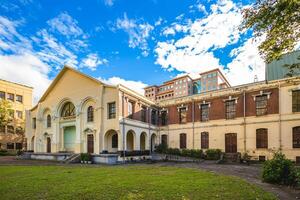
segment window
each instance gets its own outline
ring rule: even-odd
[[[168,144],[168,136],[166,135],[161,135],[161,142],[162,144],[167,146]]]
[[[33,129],[36,129],[36,118],[33,118],[32,121],[32,125]]]
[[[14,101],[14,94],[10,93],[7,94],[7,99],[13,101]]]
[[[201,104],[200,108],[201,106],[201,121],[208,121],[209,119],[209,104]]]
[[[261,129],[257,129],[256,132],[256,148],[268,148],[268,129],[262,128]]]
[[[21,95],[16,95],[16,101],[20,102],[21,104],[23,101],[23,96]]]
[[[24,133],[24,129],[20,126],[16,127],[16,133],[19,134],[23,134]]]
[[[208,149],[209,147],[209,133],[207,132],[202,132],[201,135],[201,149]]]
[[[292,91],[292,111],[295,112],[300,112],[300,90],[296,90]]]
[[[87,122],[93,122],[94,120],[94,110],[93,106],[89,106],[87,110]]]
[[[13,118],[14,118],[14,110],[10,109],[9,112],[10,117]]]
[[[10,150],[14,149],[14,143],[7,143],[7,149],[11,149]]]
[[[141,113],[141,120],[142,122],[146,122],[146,118],[147,108],[144,106],[142,106]]]
[[[152,110],[151,113],[151,124],[156,125],[157,121],[157,111],[156,110]]]
[[[187,111],[186,107],[182,107],[180,108],[179,109],[179,122],[182,123],[186,123],[187,121],[186,116],[187,114],[186,110]]]
[[[161,125],[163,126],[167,125],[167,112],[168,111],[164,110],[162,111],[161,112]]]
[[[22,143],[16,143],[16,148],[17,150],[21,150],[22,148]]]
[[[19,119],[23,119],[23,112],[21,111],[16,111],[16,114]]]
[[[108,103],[108,118],[111,119],[115,118],[116,116],[116,107],[115,102],[111,102],[113,103]]]
[[[61,117],[66,118],[76,117],[75,116],[75,108],[74,104],[70,103],[72,102],[67,102],[63,107],[61,114]]]
[[[294,127],[293,130],[293,148],[300,148],[300,126],[296,127]]]
[[[118,135],[116,134],[115,133],[112,137],[112,148],[118,148]]]
[[[15,126],[9,125],[7,127],[7,132],[10,133],[14,133],[14,127]]]
[[[235,100],[229,100],[225,102],[226,120],[227,119],[231,119],[235,118],[236,108],[235,104]]]
[[[266,115],[267,113],[267,95],[262,95],[260,96],[256,96],[256,114],[257,116]]]
[[[49,113],[47,116],[47,128],[50,128],[51,126],[51,115]]]
[[[5,92],[1,91],[0,92],[0,99],[5,99]]]
[[[133,118],[134,108],[134,102],[130,101],[128,103],[128,118],[132,118],[131,119]]]
[[[2,125],[0,127],[0,133],[5,133],[5,127],[6,126]]]
[[[186,149],[186,134],[185,133],[181,133],[180,136],[180,149]]]

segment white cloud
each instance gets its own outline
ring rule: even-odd
[[[185,24],[175,23],[165,29],[171,33],[176,32],[186,33],[183,37],[174,39],[169,41],[158,42],[155,51],[157,55],[156,64],[159,64],[163,68],[167,70],[171,70],[175,69],[181,72],[191,73],[207,71],[213,68],[223,68],[218,59],[214,54],[214,51],[235,43],[240,39],[240,33],[238,28],[242,20],[241,7],[228,0],[219,1],[211,6],[211,13],[200,19],[197,19],[193,21],[189,21]],[[200,6],[202,10],[204,9],[203,6]],[[168,30],[170,27],[173,32]]]
[[[30,40],[17,32],[16,28],[22,24],[22,22],[18,21],[14,21],[10,20],[7,18],[0,16],[0,53],[3,52],[23,52],[32,49],[32,45]]]
[[[199,11],[204,13],[206,16],[208,14],[204,5],[202,4],[198,4],[197,7]]]
[[[131,48],[138,48],[142,50],[143,57],[144,56],[148,56],[149,52],[149,50],[147,41],[148,37],[149,39],[150,33],[154,28],[153,26],[145,22],[139,23],[137,20],[128,18],[126,13],[124,13],[124,18],[122,19],[118,18],[116,22],[116,27],[117,29],[125,31],[127,33],[129,37],[129,41],[128,41],[130,49]]]
[[[119,77],[115,77],[115,76],[108,79],[104,79],[100,77],[98,79],[103,82],[107,84],[113,85],[117,85],[120,84],[125,86],[132,90],[133,90],[139,93],[140,94],[144,95],[144,89],[142,89],[146,87],[149,86],[141,81],[138,81],[126,80]]]
[[[93,71],[96,70],[97,66],[102,65],[108,63],[108,60],[104,59],[102,59],[96,54],[89,54],[87,57],[82,60],[83,66],[85,66],[89,68],[89,69]]]
[[[175,33],[176,33],[174,28],[172,27],[167,27],[163,30],[162,34],[166,36],[171,35],[175,35]]]
[[[107,6],[113,6],[114,5],[114,1],[116,0],[104,0],[104,4]]]
[[[155,22],[154,26],[160,26],[163,22],[163,20],[160,16],[159,19]]]
[[[107,63],[108,61],[103,58],[100,59],[96,54],[89,52],[87,48],[86,37],[78,26],[76,21],[70,18],[70,16],[66,17],[60,15],[54,20],[49,20],[50,28],[44,28],[31,36],[24,36],[17,30],[25,23],[21,21],[13,21],[0,15],[0,77],[9,81],[18,82],[24,84],[34,86],[34,98],[36,102],[50,82],[48,75],[50,71],[59,69],[64,65],[68,65],[77,68],[87,67],[93,70],[102,63]],[[83,59],[77,56],[77,52],[87,53],[85,65],[79,65],[78,59]],[[65,43],[60,42],[59,37],[56,36],[57,32],[66,37],[67,42]],[[57,29],[54,32],[52,25],[54,26],[54,23],[58,25]],[[56,21],[60,19],[66,20],[61,22]]]
[[[22,84],[34,87],[34,94],[33,92],[34,99],[34,103],[36,103],[50,83],[48,76],[50,69],[48,65],[47,65],[36,56],[28,53],[20,55],[0,55],[0,78]]]
[[[257,76],[258,80],[264,80],[265,78],[265,64],[263,60],[259,55],[258,47],[262,41],[264,37],[254,40],[253,39],[253,38],[248,39],[243,45],[231,51],[231,56],[236,58],[234,58],[228,65],[227,63],[228,70],[226,70],[226,76],[231,84],[234,85],[242,84],[252,82],[254,81],[254,77]]]
[[[67,37],[73,36],[77,37],[78,36],[83,35],[83,33],[82,29],[78,26],[78,22],[74,19],[67,13],[61,13],[56,17],[48,21],[47,22],[49,26],[50,26],[52,31],[56,31],[63,35]]]

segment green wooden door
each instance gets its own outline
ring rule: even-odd
[[[64,147],[66,151],[74,151],[76,135],[76,130],[75,126],[71,126],[73,127],[68,127],[64,128]]]

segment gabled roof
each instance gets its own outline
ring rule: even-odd
[[[48,95],[58,82],[65,73],[70,70],[78,74],[95,82],[96,83],[101,84],[107,87],[117,88],[115,87],[117,86],[112,86],[104,83],[98,80],[75,69],[65,65],[63,68],[54,79],[50,85],[44,93],[38,102],[31,110],[33,110],[37,107],[38,103],[42,102]]]

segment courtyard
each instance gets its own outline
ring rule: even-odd
[[[13,157],[0,157],[0,177],[2,184],[0,188],[0,193],[1,199],[294,199],[298,197],[299,193],[288,188],[262,183],[259,178],[260,166],[249,166],[229,164],[219,165],[211,162],[197,163],[174,163],[170,162],[148,163],[132,164],[109,166],[101,165],[61,164],[57,162],[47,161],[18,160]]]

